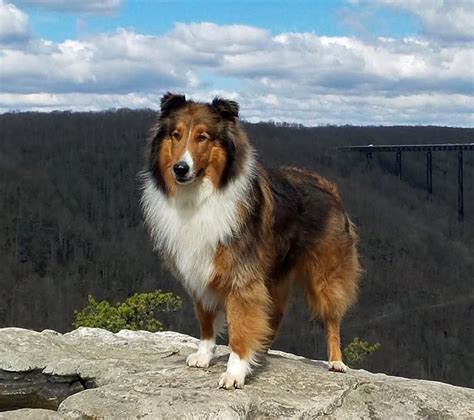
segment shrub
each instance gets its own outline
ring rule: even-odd
[[[170,292],[165,292],[157,290],[152,292],[136,294],[129,297],[122,303],[118,303],[114,306],[106,300],[98,301],[89,295],[87,304],[82,310],[74,311],[73,327],[89,327],[102,328],[116,333],[122,329],[139,330],[145,330],[153,332],[162,330],[162,324],[156,317],[159,312],[163,312],[176,311],[181,307],[182,303],[181,299]]]
[[[356,337],[348,344],[348,346],[343,350],[346,360],[350,366],[356,367],[360,366],[367,357],[368,356],[380,348],[380,343],[369,344],[368,342]]]

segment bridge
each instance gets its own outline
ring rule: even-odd
[[[464,193],[463,170],[463,151],[474,151],[474,143],[441,143],[439,144],[428,144],[406,145],[399,144],[393,145],[373,145],[373,144],[358,146],[341,146],[337,150],[346,151],[357,151],[365,154],[370,161],[373,153],[380,152],[394,152],[396,155],[396,163],[397,173],[400,179],[402,179],[402,152],[426,152],[426,176],[427,190],[431,195],[432,191],[432,151],[458,151],[458,220],[464,220]]]

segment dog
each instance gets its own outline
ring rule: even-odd
[[[242,388],[252,367],[268,349],[274,338],[286,308],[293,283],[301,286],[312,315],[323,321],[327,342],[329,369],[338,372],[346,372],[340,349],[340,323],[345,312],[355,302],[361,269],[358,260],[356,231],[344,209],[336,186],[316,173],[296,168],[265,169],[256,159],[256,155],[239,121],[239,105],[235,101],[216,98],[210,103],[194,102],[182,95],[167,93],[161,98],[161,111],[147,143],[141,202],[145,221],[156,248],[192,298],[200,327],[201,337],[197,352],[187,357],[187,366],[207,368],[212,360],[216,345],[216,337],[227,324],[230,350],[227,369],[220,379],[219,386],[226,389]]]

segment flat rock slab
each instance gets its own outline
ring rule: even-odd
[[[218,346],[215,363],[207,369],[188,368],[185,363],[186,357],[197,349],[198,339],[174,332],[149,333],[124,330],[115,334],[100,329],[80,328],[64,335],[46,329],[42,333],[17,328],[0,329],[0,411],[0,419],[148,418],[152,419],[319,418],[351,419],[356,418],[474,418],[474,390],[436,382],[400,378],[351,369],[345,374],[329,372],[325,362],[314,361],[286,353],[272,351],[248,382],[243,390],[227,391],[216,388],[220,375],[224,370],[229,349],[225,346]]]

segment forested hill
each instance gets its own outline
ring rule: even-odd
[[[457,153],[433,152],[433,193],[430,197],[425,190],[425,153],[403,153],[403,182],[395,175],[395,154],[375,154],[370,163],[358,153],[336,152],[338,145],[455,142],[474,142],[474,130],[442,127],[322,127],[278,126],[268,123],[244,124],[262,162],[268,166],[295,165],[313,169],[338,183],[347,209],[359,229],[362,261],[365,270],[358,304],[347,316],[343,325],[344,346],[356,335],[371,342],[380,342],[381,347],[366,364],[367,369],[403,376],[434,379],[474,387],[474,288],[474,152],[464,153],[465,205],[465,222],[457,222]],[[174,291],[185,298],[185,293],[162,267],[143,228],[139,209],[137,172],[141,169],[145,136],[155,117],[154,111],[119,110],[99,113],[13,113],[0,115],[0,325],[64,331],[70,329],[74,310],[84,306],[88,294],[116,302],[135,292],[160,288]],[[325,359],[325,342],[320,324],[310,319],[298,294],[273,347],[318,359]],[[164,320],[166,328],[197,335],[198,330],[191,305],[186,299],[183,309]]]

